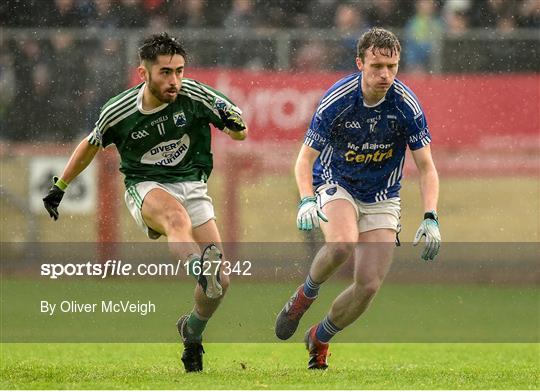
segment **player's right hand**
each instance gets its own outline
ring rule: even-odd
[[[297,226],[299,230],[303,230],[307,231],[311,230],[320,226],[319,218],[325,222],[328,222],[328,218],[323,212],[317,203],[317,198],[314,196],[308,196],[301,199],[299,204],[299,208],[297,216]]]
[[[56,184],[59,178],[55,176],[53,179],[53,185],[50,189],[48,193],[43,199],[44,205],[51,218],[52,218],[56,221],[59,216],[58,207],[63,197],[65,192],[59,188]]]

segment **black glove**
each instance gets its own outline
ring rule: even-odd
[[[55,176],[53,179],[53,185],[50,189],[48,193],[43,199],[44,205],[50,216],[52,218],[56,221],[60,217],[57,209],[64,195],[64,191],[60,189],[57,185],[55,185],[59,178]]]
[[[234,132],[238,132],[242,131],[246,129],[245,123],[239,114],[230,108],[227,109],[223,108],[218,108],[218,112],[223,123],[224,123],[225,127]]]

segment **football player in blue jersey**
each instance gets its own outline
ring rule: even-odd
[[[321,99],[306,135],[295,166],[296,179],[301,199],[296,223],[300,230],[311,230],[320,226],[325,238],[325,244],[315,256],[305,281],[295,292],[278,316],[276,322],[276,336],[284,340],[290,338],[296,330],[301,317],[317,297],[319,288],[349,257],[354,259],[353,283],[336,298],[324,319],[306,332],[305,340],[309,353],[309,369],[327,369],[328,342],[335,334],[355,321],[368,307],[389,269],[400,225],[400,202],[399,193],[405,157],[406,147],[410,149],[420,176],[420,188],[425,214],[414,239],[414,246],[425,236],[425,245],[421,255],[424,260],[434,260],[438,253],[441,240],[437,212],[439,185],[438,175],[432,159],[430,147],[431,137],[421,105],[411,90],[397,78],[401,47],[393,32],[373,27],[358,40],[356,62],[359,72],[343,78],[331,87]]]

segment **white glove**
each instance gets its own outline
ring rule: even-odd
[[[317,198],[314,196],[303,197],[299,204],[299,208],[297,216],[297,226],[299,230],[304,230],[308,231],[320,226],[319,219],[323,220],[324,222],[328,222],[328,218],[326,216],[320,208],[317,203]]]
[[[425,246],[421,255],[422,259],[427,261],[435,259],[439,251],[441,241],[441,237],[439,229],[439,224],[437,215],[434,210],[424,214],[424,219],[417,231],[414,238],[413,246],[417,245],[422,237],[425,236]]]

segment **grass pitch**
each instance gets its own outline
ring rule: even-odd
[[[180,361],[181,344],[1,344],[1,389],[536,389],[540,388],[540,344],[331,344],[330,368],[326,371],[311,371],[306,369],[307,353],[302,345],[297,343],[219,344],[206,344],[205,371],[199,374],[185,374]]]

